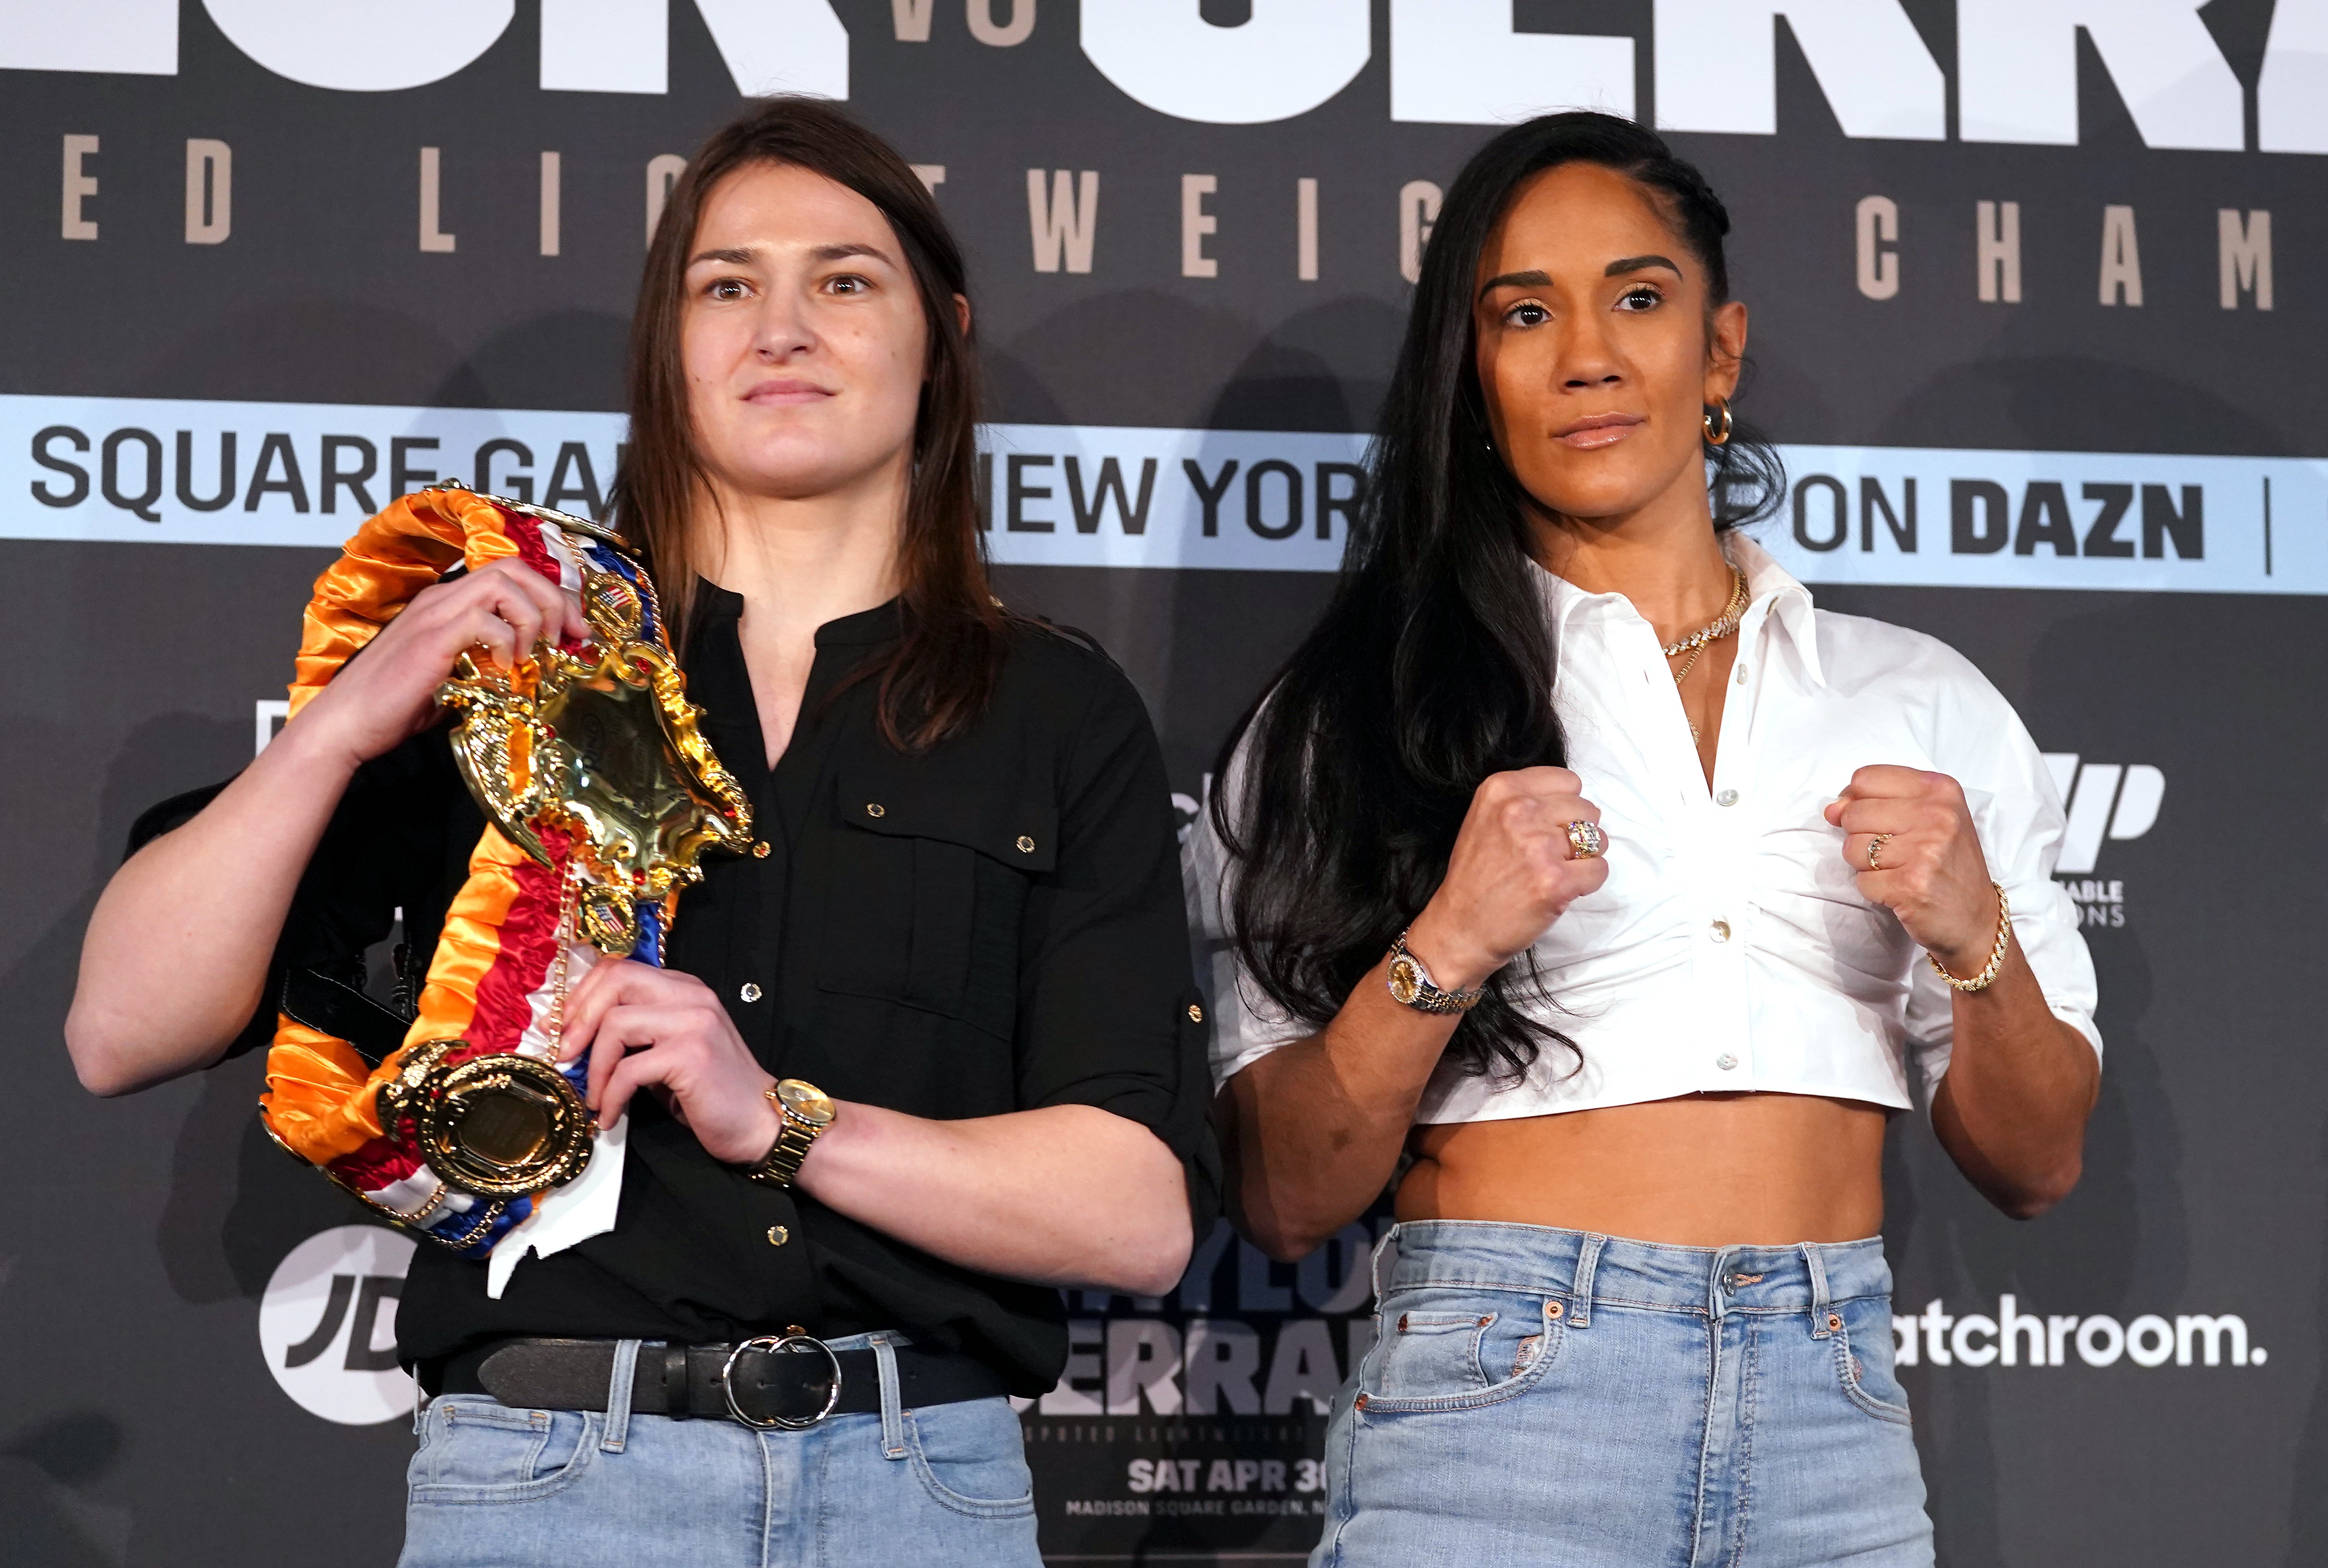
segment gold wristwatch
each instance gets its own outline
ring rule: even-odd
[[[1392,944],[1386,979],[1388,989],[1395,1000],[1416,1010],[1435,1014],[1463,1013],[1477,1005],[1485,996],[1484,985],[1459,991],[1445,991],[1434,984],[1427,970],[1406,947],[1407,932],[1403,931]]]
[[[791,1188],[813,1142],[837,1118],[837,1105],[826,1094],[803,1080],[786,1078],[764,1093],[779,1112],[782,1122],[778,1136],[767,1152],[746,1172],[752,1179],[782,1188]]]

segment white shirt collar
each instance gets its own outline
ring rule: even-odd
[[[1753,540],[1734,530],[1721,536],[1726,557],[1746,575],[1749,603],[1741,625],[1761,617],[1775,620],[1788,634],[1814,685],[1826,686],[1818,653],[1811,592]],[[1530,560],[1556,634],[1564,632],[1572,617],[1588,610],[1638,617],[1638,612],[1620,594],[1589,594]]]
[[[1767,606],[1763,613],[1785,629],[1814,686],[1826,686],[1819,657],[1813,598],[1807,587],[1793,577],[1754,540],[1733,529],[1723,535],[1727,557],[1746,574],[1750,613],[1757,606]]]

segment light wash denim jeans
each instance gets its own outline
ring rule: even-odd
[[[1879,1240],[1793,1247],[1682,1248],[1513,1224],[1437,1220],[1397,1225],[1377,1254],[1377,1341],[1338,1400],[1328,1439],[1328,1517],[1312,1568],[1404,1568],[1432,1563],[1475,1568],[1786,1568],[1846,1563],[1856,1568],[1930,1568],[1933,1539],[1904,1395],[1893,1376],[1889,1273]]]
[[[830,1341],[835,1350],[875,1347],[883,1370],[882,1413],[831,1416],[808,1432],[757,1431],[730,1421],[627,1413],[631,1355],[618,1354],[608,1413],[505,1407],[484,1394],[448,1394],[431,1401],[417,1423],[421,1441],[408,1469],[408,1534],[399,1568],[633,1568],[666,1563],[693,1568],[887,1568],[923,1563],[964,1568],[1039,1568],[1035,1513],[1018,1419],[1000,1396],[904,1411],[880,1334]]]

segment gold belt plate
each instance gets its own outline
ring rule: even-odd
[[[700,879],[699,855],[709,847],[741,853],[751,842],[751,812],[741,787],[718,760],[698,726],[703,711],[687,700],[682,675],[668,651],[644,633],[652,601],[624,577],[585,560],[580,596],[592,637],[578,653],[542,642],[512,671],[464,655],[438,697],[463,715],[451,737],[456,760],[474,796],[503,834],[544,865],[556,863],[545,838],[554,832],[566,836],[584,935],[609,956],[627,956],[638,939],[637,908]],[[611,537],[582,520],[519,505],[568,530],[605,540]]]
[[[573,1180],[591,1159],[595,1119],[573,1086],[552,1065],[516,1053],[494,1052],[446,1066],[446,1056],[467,1048],[467,1041],[454,1039],[426,1043],[410,1053],[398,1075],[381,1086],[383,1125],[410,1122],[418,1152],[440,1178],[455,1190],[497,1199],[527,1196]]]

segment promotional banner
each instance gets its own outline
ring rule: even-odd
[[[2328,587],[2328,461],[2280,458],[1781,446],[1792,498],[1762,542],[1805,583],[2318,594]],[[620,414],[0,395],[0,493],[38,502],[0,518],[0,537],[127,542],[336,546],[381,500],[449,479],[487,493],[596,516],[622,455],[625,422]],[[990,424],[982,430],[979,475],[990,558],[1000,565],[1335,571],[1366,484],[1366,437],[1356,434]]]
[[[2328,278],[2328,4],[2312,0],[0,0],[0,593],[14,648],[0,770],[10,848],[0,923],[0,1177],[15,1198],[0,1235],[0,1557],[12,1563],[222,1565],[307,1554],[384,1566],[397,1557],[414,1387],[395,1362],[394,1315],[412,1244],[266,1141],[253,1058],[113,1101],[80,1088],[61,1045],[82,929],[140,810],[243,765],[279,724],[302,604],[338,542],[397,494],[445,481],[597,516],[624,457],[623,348],[647,238],[691,148],[760,92],[840,99],[912,161],[966,249],[988,392],[980,484],[999,593],[1101,640],[1150,703],[1184,824],[1203,808],[1222,739],[1324,604],[1366,484],[1364,455],[1443,192],[1497,123],[1549,108],[1595,106],[1662,127],[1730,205],[1730,274],[1751,327],[1738,418],[1779,446],[1788,492],[1756,535],[1827,609],[1913,625],[1962,650],[2014,703],[2045,754],[2069,813],[2060,867],[2099,971],[2106,1072],[2078,1191],[2034,1223],[2000,1216],[1953,1169],[1919,1112],[1895,1121],[1885,1157],[1895,1338],[1945,1563],[2078,1567],[2327,1561],[2328,1084],[2311,980],[2328,936],[2328,439],[2319,417]],[[1321,1524],[1324,1407],[1370,1344],[1376,1213],[1290,1265],[1214,1225],[1177,1288],[1154,1300],[1070,1291],[1066,1374],[1022,1412],[1046,1554],[1056,1563],[1299,1562]],[[1514,1480],[1557,1487],[1558,1454]]]

